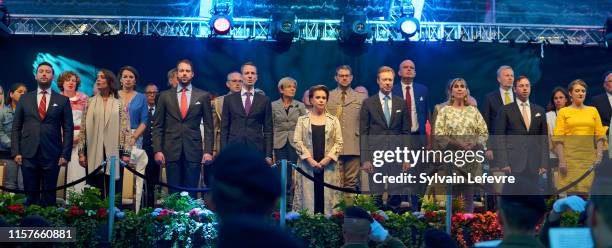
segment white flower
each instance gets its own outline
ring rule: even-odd
[[[184,197],[189,195],[188,192],[184,191],[180,193],[180,196]]]

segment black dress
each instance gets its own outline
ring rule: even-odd
[[[317,125],[311,124],[312,134],[312,139],[313,159],[318,162],[322,160],[325,156],[325,125]],[[324,213],[324,189],[323,185],[324,177],[323,170],[314,170],[313,175],[315,179],[314,186],[314,213]]]

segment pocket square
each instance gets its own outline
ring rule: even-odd
[[[396,113],[400,113],[402,111],[400,110],[396,110]]]
[[[535,117],[540,117],[542,115],[540,113],[536,113]]]
[[[198,100],[195,104],[196,105],[200,105],[201,104]]]
[[[419,99],[419,101],[424,101],[423,97],[421,96]]]
[[[56,107],[59,105],[55,103],[51,106]]]

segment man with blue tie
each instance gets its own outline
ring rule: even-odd
[[[12,155],[16,163],[20,166],[24,179],[24,190],[29,191],[55,189],[59,172],[59,166],[65,166],[71,157],[73,142],[73,122],[71,105],[68,98],[49,89],[54,77],[54,70],[49,62],[43,62],[38,65],[36,73],[36,79],[38,83],[38,87],[36,91],[28,93],[22,96],[14,112],[11,141]],[[43,206],[55,206],[55,191],[48,191],[40,193],[27,193],[27,204],[37,204]]]
[[[408,116],[408,111],[403,99],[391,93],[395,74],[392,68],[383,65],[378,71],[377,81],[379,86],[379,93],[368,98],[363,101],[360,116],[360,141],[362,165],[362,169],[369,174],[370,193],[376,194],[375,200],[378,205],[382,205],[382,198],[380,195],[384,189],[386,183],[379,183],[375,182],[373,177],[379,173],[390,176],[399,176],[402,171],[408,171],[410,165],[407,163],[398,163],[398,161],[381,165],[374,168],[373,160],[375,151],[381,150],[386,151],[395,151],[398,147],[402,148],[409,144],[410,127]],[[401,193],[403,184],[391,183],[388,186],[389,197],[387,204],[390,209],[395,210],[401,205],[401,199],[398,193]]]
[[[412,60],[406,59],[399,65],[398,74],[401,80],[401,84],[395,84],[393,88],[393,94],[402,98],[406,104],[408,115],[410,130],[412,137],[409,148],[413,150],[419,150],[427,146],[426,127],[426,123],[428,119],[428,88],[422,84],[415,83],[416,71],[415,63]],[[412,211],[420,211],[420,202],[419,197],[424,195],[426,188],[426,184],[414,184],[409,187],[411,208]],[[410,170],[414,176],[427,171],[431,167],[425,164],[418,163]]]
[[[155,153],[155,160],[161,164],[165,164],[168,184],[185,187],[194,188],[198,187],[201,170],[201,165],[208,161],[212,160],[213,133],[212,112],[210,96],[208,92],[195,88],[192,84],[194,73],[192,63],[188,60],[182,60],[177,63],[177,69],[179,84],[174,88],[169,89],[161,93],[157,104],[153,129],[153,149]],[[203,121],[204,127],[204,141],[200,131],[200,125]],[[191,197],[195,197],[195,193],[190,193]],[[170,189],[170,193],[177,191]]]
[[[273,128],[271,102],[268,97],[256,91],[254,87],[257,80],[257,67],[251,62],[247,62],[241,68],[243,82],[241,91],[233,93],[224,97],[221,125],[221,149],[232,143],[237,143],[249,147],[253,147],[264,154],[269,165],[273,164],[272,156],[273,150]]]

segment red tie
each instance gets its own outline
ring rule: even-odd
[[[42,96],[41,100],[39,104],[38,110],[41,121],[42,120],[45,118],[46,114],[46,96],[47,92],[45,91],[41,91]]]
[[[186,93],[186,89],[184,88],[182,89],[181,98],[180,110],[182,118],[185,119],[185,118],[187,114],[188,106]]]
[[[412,127],[412,102],[410,90],[411,89],[410,85],[408,85],[405,87],[406,91],[405,96],[405,100],[407,108],[409,120],[409,126]]]

